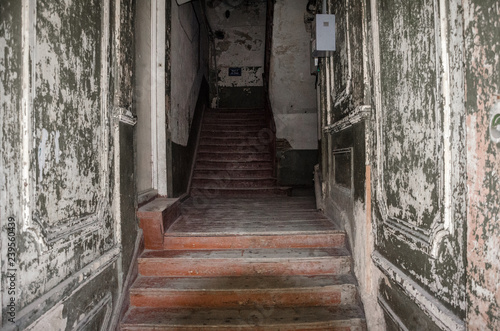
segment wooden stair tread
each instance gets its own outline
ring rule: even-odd
[[[149,260],[180,259],[204,260],[208,261],[211,259],[229,259],[234,261],[238,260],[253,261],[278,261],[299,260],[324,259],[330,259],[334,257],[349,257],[350,255],[346,248],[329,247],[331,248],[316,248],[272,249],[258,249],[214,250],[149,250],[144,252],[139,259],[139,263]]]
[[[356,306],[340,306],[338,307],[300,307],[290,308],[268,307],[230,308],[209,309],[203,308],[178,309],[168,308],[133,308],[127,315],[122,325],[122,330],[205,330],[209,329],[216,330],[263,330],[267,331],[274,330],[330,330],[335,327],[359,326],[359,330],[363,330],[364,316],[362,309]]]
[[[300,288],[304,289],[328,287],[332,287],[342,285],[355,285],[355,280],[353,276],[348,274],[340,275],[326,275],[304,276],[284,275],[286,276],[244,276],[208,277],[195,277],[191,278],[181,277],[139,277],[132,287],[131,291],[136,292],[145,290],[152,291],[174,290],[175,291],[245,291],[255,290],[260,291],[294,289]]]

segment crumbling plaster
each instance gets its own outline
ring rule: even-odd
[[[263,86],[262,76],[263,74],[265,43],[265,33],[266,1],[259,0],[257,1],[242,1],[233,6],[231,2],[207,1],[206,11],[209,24],[214,34],[212,38],[215,45],[212,56],[215,57],[210,69],[213,73],[211,84],[211,104],[214,108],[219,102],[218,97],[223,97],[216,94],[216,89],[233,88],[244,88],[243,93],[251,97],[256,89]],[[233,67],[241,68],[241,76],[230,76],[228,70]]]

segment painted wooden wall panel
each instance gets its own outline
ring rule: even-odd
[[[466,76],[467,118],[466,122],[467,136],[467,186],[469,194],[467,200],[467,262],[468,325],[470,330],[500,330],[500,195],[500,145],[491,141],[488,127],[491,119],[491,108],[500,101],[497,96],[500,90],[500,5],[498,1],[482,1],[472,0],[464,2],[464,23],[466,53],[465,58],[467,65]]]
[[[117,167],[121,144],[131,141],[133,131],[120,131],[118,110],[130,106],[132,97],[131,40],[133,4],[131,0],[99,0],[83,1],[61,0],[1,1],[0,50],[0,104],[9,106],[2,108],[0,182],[0,222],[2,230],[10,226],[14,231],[2,231],[1,261],[2,265],[2,330],[79,329],[92,328],[103,325],[107,329],[120,297],[120,290],[130,265],[121,261],[120,253],[125,252],[129,260],[134,247],[137,234],[133,210],[123,208],[123,214],[118,211],[122,203],[134,204],[134,192],[121,198],[117,192],[121,185],[129,185],[133,177],[133,167]],[[121,216],[132,222],[126,247],[121,246]],[[7,260],[8,242],[15,242],[14,261]],[[11,321],[8,303],[15,301],[14,315]],[[122,181],[117,179],[122,168],[124,177]],[[9,292],[10,283],[15,288]],[[121,93],[115,93],[115,86]]]
[[[427,312],[438,325],[446,325],[452,320],[460,325],[458,318],[465,317],[465,259],[464,255],[465,201],[464,170],[465,154],[463,128],[465,111],[464,106],[463,72],[461,56],[463,52],[463,39],[459,32],[462,28],[460,1],[447,2],[430,0],[417,2],[393,1],[378,1],[372,5],[372,24],[377,25],[373,30],[376,92],[375,99],[377,144],[375,169],[376,191],[377,249],[393,264],[433,296],[432,301],[443,303],[443,311],[451,309],[443,315],[427,307]]]

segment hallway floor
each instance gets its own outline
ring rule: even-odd
[[[139,276],[129,293],[131,306],[122,324],[123,330],[365,330],[364,314],[357,297],[356,281],[351,271],[351,257],[345,245],[345,232],[335,227],[331,221],[316,210],[314,196],[295,197],[275,196],[248,198],[212,198],[191,197],[181,205],[181,215],[165,233],[164,250],[146,250],[139,259]]]

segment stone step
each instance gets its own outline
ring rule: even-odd
[[[192,189],[202,189],[208,187],[233,188],[255,188],[272,186],[276,183],[276,179],[271,177],[265,178],[261,178],[257,177],[253,178],[232,178],[228,176],[220,177],[193,177],[192,185]]]
[[[328,248],[271,249],[204,250],[149,250],[144,252],[138,260],[139,274],[143,276],[166,277],[182,277],[186,276],[203,277],[243,276],[262,275],[267,276],[290,275],[305,275],[346,274],[350,272],[351,258],[346,248]]]
[[[199,169],[199,168],[194,171],[193,178],[202,177],[209,177],[238,178],[243,178],[252,177],[256,178],[271,177],[273,176],[273,172],[272,168],[254,169],[238,169],[234,170],[226,169],[223,170],[215,168],[211,168]]]
[[[139,277],[130,290],[130,305],[136,307],[151,307],[160,308],[189,307],[194,308],[198,307],[215,308],[247,306],[269,306],[280,307],[352,305],[356,303],[356,289],[354,277],[347,275],[323,275],[319,276],[267,276],[233,277]]]
[[[311,307],[295,307],[291,308],[267,307],[260,307],[207,309],[203,308],[133,308],[127,314],[121,326],[122,331],[185,330],[197,331],[206,330],[242,330],[265,331],[301,330],[323,330],[362,331],[366,330],[366,324],[364,314],[361,308],[357,306]]]

